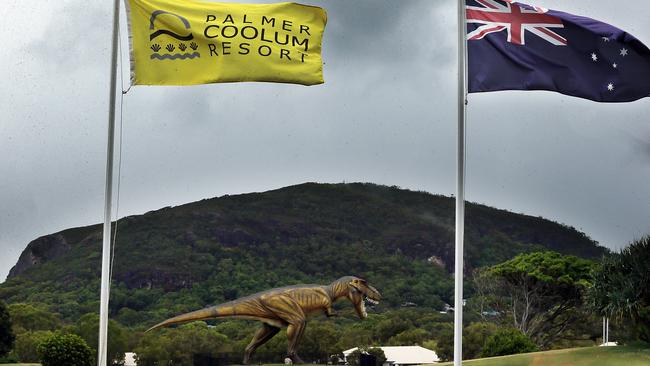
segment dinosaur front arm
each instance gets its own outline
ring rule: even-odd
[[[335,317],[339,315],[332,307],[333,306],[328,306],[325,311],[325,315],[328,317]]]

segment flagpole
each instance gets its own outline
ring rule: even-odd
[[[116,86],[117,78],[117,58],[118,38],[119,16],[119,0],[114,0],[113,13],[113,23],[111,57],[110,83],[108,119],[107,155],[106,170],[104,219],[103,232],[102,261],[101,282],[100,315],[98,346],[98,356],[97,358],[98,366],[106,366],[107,358],[108,309],[110,286],[111,232],[112,187],[113,179],[114,151],[115,123]]]
[[[465,202],[465,135],[467,96],[467,76],[466,59],[467,55],[466,44],[466,7],[465,0],[457,0],[458,20],[458,98],[457,102],[458,114],[457,157],[457,175],[455,225],[455,288],[454,319],[454,366],[461,366],[462,358],[463,303],[463,284],[464,236]]]

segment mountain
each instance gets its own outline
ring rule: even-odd
[[[381,306],[394,308],[406,303],[435,308],[452,302],[453,290],[454,218],[454,198],[371,184],[325,184],[307,183],[271,191],[214,198],[118,220],[110,310],[113,317],[128,325],[148,324],[169,315],[232,299],[263,289],[297,283],[327,283],[343,275],[359,275],[367,278],[382,291],[385,299]],[[98,308],[102,226],[95,225],[67,230],[39,238],[29,243],[0,289],[0,298],[8,302],[44,303],[67,320]],[[582,233],[570,227],[537,217],[518,214],[468,202],[466,209],[466,273],[477,267],[499,263],[523,252],[551,250],[587,258],[599,258],[607,251]]]

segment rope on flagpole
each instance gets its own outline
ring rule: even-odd
[[[131,84],[125,92],[124,87],[123,68],[123,63],[121,42],[118,43],[119,55],[119,67],[120,83],[122,91],[120,98],[119,128],[118,145],[117,170],[117,182],[115,204],[115,216],[114,232],[112,240],[112,248],[111,261],[109,275],[109,283],[112,283],[112,278],[115,255],[115,251],[119,221],[119,210],[121,186],[122,153],[123,143],[123,122],[124,96],[131,89]],[[118,39],[122,39],[118,28]]]

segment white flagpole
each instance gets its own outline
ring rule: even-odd
[[[464,242],[465,196],[465,132],[467,99],[466,36],[466,5],[465,0],[457,0],[458,20],[458,113],[457,168],[457,175],[455,223],[455,289],[454,320],[454,366],[461,366],[462,358],[463,303],[463,276]]]
[[[98,346],[98,356],[97,358],[98,366],[106,366],[107,356],[108,305],[109,301],[110,280],[111,232],[111,215],[114,151],[115,117],[117,62],[118,33],[119,21],[119,0],[114,0],[113,13],[113,23],[110,80],[107,155],[105,193],[105,202],[103,236],[102,265],[101,280],[100,315]]]

